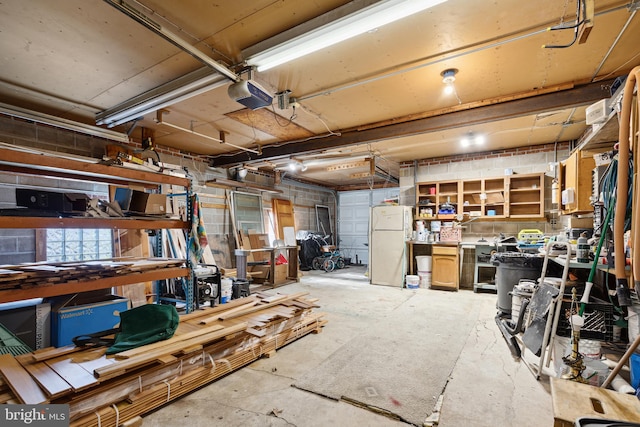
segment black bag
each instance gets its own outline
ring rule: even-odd
[[[89,344],[102,345],[109,345],[106,354],[113,354],[155,342],[168,339],[172,337],[179,324],[179,316],[175,307],[171,305],[147,304],[120,312],[120,327],[90,334],[81,335],[73,338],[73,343],[77,346],[85,346]],[[115,338],[107,338],[108,336],[115,334]]]

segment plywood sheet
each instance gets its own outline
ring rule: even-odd
[[[256,110],[243,109],[225,114],[227,117],[280,139],[285,140],[294,140],[306,138],[313,136],[313,133],[294,122],[290,122],[287,118],[282,117],[267,109],[264,108]],[[282,123],[286,123],[286,126],[282,126]]]

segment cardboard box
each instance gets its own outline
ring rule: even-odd
[[[26,345],[35,350],[51,346],[50,334],[51,326],[50,321],[51,305],[47,302],[43,302],[43,298],[35,298],[16,302],[0,304],[0,322],[5,328],[11,332]]]
[[[110,295],[97,301],[89,301],[85,299],[70,297],[58,298],[52,303],[51,328],[51,344],[56,347],[60,347],[72,344],[72,339],[77,336],[107,330],[118,326],[120,322],[120,312],[125,311],[130,307],[129,299],[114,295]]]
[[[128,210],[132,212],[150,214],[166,214],[167,212],[166,206],[167,202],[166,195],[162,194],[148,193],[135,190],[132,190],[131,198]]]

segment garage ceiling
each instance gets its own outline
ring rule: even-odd
[[[208,157],[214,166],[284,170],[293,158],[299,168],[286,173],[333,186],[370,182],[371,163],[385,174],[397,170],[397,163],[451,155],[576,140],[586,131],[585,107],[609,95],[611,82],[640,63],[640,20],[637,1],[580,0],[580,5],[594,5],[593,25],[584,42],[561,48],[544,48],[540,46],[572,44],[574,29],[547,31],[548,27],[575,24],[578,1],[450,0],[427,10],[269,70],[251,73],[252,79],[274,94],[288,89],[297,102],[297,108],[280,109],[276,98],[271,107],[250,111],[227,96],[230,79],[189,99],[166,106],[160,120],[187,130],[181,130],[157,122],[155,111],[144,115],[141,120],[116,126],[113,130],[130,133],[133,140],[151,134],[156,144]],[[0,97],[8,104],[89,124],[96,124],[96,114],[201,68],[217,72],[178,44],[183,43],[238,74],[243,69],[243,50],[350,2],[338,0],[254,0],[250,1],[158,0],[121,1],[75,0],[6,0],[0,3],[0,56]],[[124,5],[154,25],[177,36],[181,42],[174,44],[113,6]],[[444,95],[441,71],[456,68],[455,94]],[[471,133],[486,137],[480,146],[462,146],[460,138]],[[352,6],[366,5],[375,1],[355,1]],[[217,142],[223,132],[226,143]]]

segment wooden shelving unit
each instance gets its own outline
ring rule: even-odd
[[[0,173],[13,174],[90,182],[97,182],[125,186],[133,183],[155,189],[161,184],[169,184],[186,187],[187,198],[190,193],[191,183],[188,178],[101,164],[96,162],[65,157],[58,157],[17,148],[0,148]],[[185,260],[186,267],[161,268],[141,273],[134,273],[120,276],[91,279],[37,286],[0,290],[0,302],[5,302],[38,297],[48,297],[133,284],[137,283],[181,277],[187,277],[187,313],[192,309],[193,293],[193,284],[189,262]],[[184,221],[171,219],[139,218],[85,218],[0,216],[0,228],[44,229],[49,228],[98,228],[121,229],[188,229],[189,223]]]
[[[480,217],[486,219],[525,218],[539,218],[544,217],[544,173],[522,174],[497,177],[452,181],[439,181],[420,183],[416,183],[416,205],[417,219],[441,219],[437,214],[440,205],[448,201],[455,207],[457,213],[467,213],[471,217]],[[430,218],[419,215],[423,209],[431,209],[434,215]]]
[[[487,178],[483,180],[483,189],[485,196],[485,200],[483,200],[483,206],[482,215],[490,217],[504,218],[507,214],[506,203],[506,192],[507,186],[505,177],[498,177],[494,178]],[[490,213],[494,213],[491,216]]]
[[[531,218],[544,217],[544,173],[536,174],[514,175],[509,176],[508,203],[508,217],[513,218]]]
[[[457,213],[460,209],[462,197],[460,190],[460,181],[455,180],[453,181],[442,181],[422,183],[417,183],[416,199],[416,214],[421,219],[452,219],[438,214],[441,205],[448,202],[452,205]],[[420,216],[422,209],[431,209],[433,217],[428,218]]]

